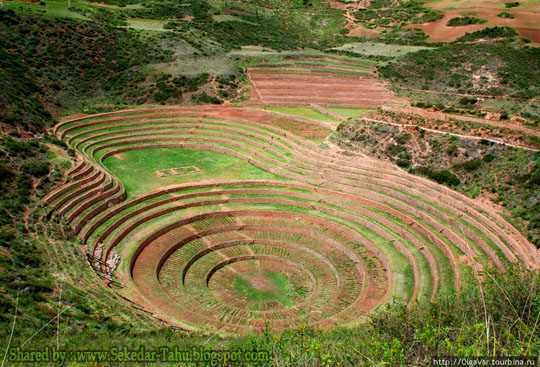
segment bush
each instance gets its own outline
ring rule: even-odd
[[[447,22],[447,26],[464,26],[476,24],[480,24],[487,23],[487,20],[473,17],[469,17],[468,16],[464,17],[456,17],[451,19]]]
[[[385,153],[390,157],[393,157],[401,153],[406,151],[406,149],[404,146],[391,143],[386,147]]]
[[[481,30],[470,33],[467,33],[463,36],[457,39],[456,42],[470,42],[479,39],[488,39],[509,38],[513,37],[518,36],[518,32],[514,28],[506,26],[496,26],[494,27],[487,27]]]
[[[516,17],[512,14],[507,12],[502,12],[496,15],[499,17],[505,19],[513,19]]]
[[[404,132],[406,133],[402,133],[395,138],[396,142],[402,145],[407,143],[410,139],[411,138],[411,134]]]
[[[15,175],[14,171],[8,166],[4,164],[0,163],[0,183],[8,182],[12,180]]]
[[[405,168],[409,168],[411,165],[411,160],[409,159],[405,159],[401,158],[396,161],[398,162],[396,162],[399,167]]]
[[[44,176],[48,174],[50,170],[50,167],[48,162],[27,162],[21,166],[22,171],[34,177],[39,178]]]
[[[447,147],[446,152],[449,156],[457,156],[459,152],[459,148],[458,148],[457,144],[453,143],[454,144],[451,144]]]
[[[415,168],[414,172],[418,173],[427,177],[441,184],[449,186],[456,186],[461,183],[460,179],[453,173],[446,169],[438,170],[430,166],[423,166]]]
[[[35,141],[33,142],[16,141],[10,137],[6,137],[3,141],[3,146],[7,152],[15,156],[18,156],[22,158],[27,158],[35,155],[36,154],[33,148],[39,147],[39,143]]]
[[[463,169],[470,172],[474,171],[478,169],[482,166],[482,160],[478,159],[472,159],[474,160],[470,160],[454,165],[454,168],[459,169]]]
[[[506,2],[505,5],[506,8],[512,8],[517,7],[521,4],[518,2]]]
[[[12,247],[12,243],[13,241],[16,237],[14,233],[12,232],[4,231],[0,231],[0,246],[5,247],[7,248]]]
[[[459,99],[459,104],[465,106],[471,105],[475,105],[478,101],[478,99],[476,98],[463,97]]]
[[[196,103],[206,103],[217,104],[221,104],[223,101],[218,98],[217,97],[208,95],[205,91],[200,94],[195,94],[191,97],[193,102]]]

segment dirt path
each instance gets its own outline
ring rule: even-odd
[[[413,114],[424,117],[431,118],[437,120],[448,120],[453,119],[472,122],[500,128],[515,130],[526,134],[540,137],[540,130],[532,129],[515,124],[507,123],[484,119],[466,116],[452,114],[448,114],[440,112],[434,112],[418,108],[409,107],[405,108],[389,106],[383,106],[382,109],[386,111],[409,114]]]
[[[505,99],[518,100],[534,102],[539,100],[536,98],[529,99],[507,96],[504,95],[500,96],[492,95],[472,94],[453,92],[448,92],[432,90],[404,87],[397,87],[403,90],[408,90],[422,92],[422,93],[439,94],[459,96],[470,97],[480,98],[495,99]]]
[[[362,120],[370,121],[371,122],[387,124],[396,126],[413,127],[422,129],[422,130],[434,133],[446,135],[450,135],[455,136],[461,138],[477,140],[485,140],[504,145],[512,147],[534,151],[540,151],[540,150],[523,146],[510,144],[501,140],[491,139],[475,136],[457,134],[433,129],[426,128],[413,124],[409,124],[389,122],[385,121],[366,118],[362,118]]]

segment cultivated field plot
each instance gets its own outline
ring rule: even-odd
[[[432,23],[406,26],[412,28],[419,28],[423,29],[433,42],[447,42],[452,41],[464,35],[468,32],[478,31],[487,27],[498,26],[508,26],[514,28],[522,36],[531,39],[532,42],[536,44],[540,43],[540,21],[538,20],[540,16],[540,4],[532,11],[522,11],[519,7],[517,9],[506,9],[503,7],[496,9],[483,8],[479,7],[464,8],[460,10],[445,10],[445,17]],[[488,23],[454,27],[446,25],[451,18],[467,16],[467,15],[476,17],[481,19],[485,19]],[[512,14],[513,18],[502,18],[497,15],[503,12]],[[435,8],[435,4],[442,4],[442,1],[439,3],[428,4]],[[455,3],[446,2],[453,7]]]
[[[250,67],[247,72],[251,85],[251,98],[248,104],[255,105],[280,106],[308,106],[314,104],[322,106],[332,106],[366,108],[376,108],[384,104],[402,103],[382,82],[375,78],[371,65],[341,59],[309,57],[295,57],[291,56],[279,62],[271,62],[263,63]]]
[[[411,304],[417,301],[433,300],[458,291],[480,277],[484,267],[503,267],[519,261],[530,267],[538,267],[538,251],[514,228],[492,210],[445,187],[407,173],[391,165],[362,157],[352,157],[323,149],[279,125],[270,110],[212,106],[192,108],[168,108],[125,111],[92,116],[59,123],[54,132],[75,150],[79,161],[67,174],[66,182],[45,197],[53,215],[62,215],[75,233],[87,244],[104,272],[113,274],[122,287],[115,290],[139,307],[172,324],[188,330],[206,330],[238,334],[305,325],[327,328],[358,323],[364,315],[389,302]],[[195,165],[200,172],[156,178],[156,170]],[[153,175],[153,184],[145,182]]]

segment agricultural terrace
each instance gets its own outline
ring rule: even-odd
[[[108,280],[117,293],[139,308],[182,329],[238,334],[261,331],[267,327],[277,331],[301,325],[325,328],[360,323],[365,315],[389,303],[411,304],[453,294],[482,275],[482,269],[520,263],[534,269],[539,263],[537,250],[514,228],[493,210],[439,184],[407,173],[393,165],[361,156],[349,156],[315,143],[330,133],[328,128],[308,121],[286,124],[279,112],[251,107],[206,106],[132,110],[89,116],[63,122],[55,126],[55,134],[74,149],[79,162],[67,172],[65,183],[45,196],[52,217],[61,215],[73,233],[89,246],[91,264]]]
[[[281,58],[262,58],[251,64],[247,71],[251,86],[251,98],[248,105],[279,106],[283,107],[292,106],[307,106],[367,108],[377,108],[384,104],[403,103],[403,100],[396,98],[386,85],[375,77],[374,68],[375,62],[367,60],[357,61],[344,58],[316,57],[297,55],[292,55]]]

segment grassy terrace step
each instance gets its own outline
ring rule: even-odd
[[[393,227],[394,233],[400,230],[383,217],[371,218],[372,214],[372,208],[364,206],[357,202],[354,206],[343,200],[332,200],[329,195],[325,195],[325,200],[322,204],[317,201],[320,197],[313,198],[313,195],[306,195],[307,190],[302,194],[298,192],[279,191],[275,189],[249,189],[248,187],[240,188],[233,190],[214,190],[207,192],[190,192],[184,196],[191,201],[197,197],[207,200],[212,199],[219,195],[233,198],[252,197],[257,197],[263,194],[272,198],[293,198],[308,203],[312,206],[319,205],[336,210],[340,209],[345,210],[349,213],[357,215],[362,214],[367,220],[356,217],[354,221],[362,223],[390,241],[400,237],[398,235],[388,236],[378,228],[382,225],[381,221],[386,225]],[[136,213],[128,210],[117,213],[118,220],[107,229],[107,234],[111,232],[118,225],[126,221],[133,216],[143,214],[145,209],[139,207]],[[148,208],[148,210],[155,208],[160,205],[167,205],[172,202],[177,202],[181,200],[182,195],[174,197],[169,197],[160,202],[153,202]],[[97,241],[103,242],[106,238],[103,234]],[[418,248],[423,246],[416,241]],[[168,192],[172,193],[174,189],[169,189]],[[311,201],[305,200],[311,196]],[[371,219],[372,223],[365,221]],[[401,245],[397,242],[396,246]]]
[[[255,222],[260,223],[256,226],[260,228],[249,228],[249,225],[245,225],[244,229],[241,231],[247,233],[249,238],[253,239],[253,242],[260,242],[255,239],[258,236],[257,233],[261,233],[260,230],[262,229],[266,229],[265,233],[275,233],[280,229],[285,230],[282,224],[280,227],[273,227],[262,225],[261,227],[261,220],[265,223],[264,217],[257,217]],[[155,256],[155,250],[152,250],[153,245],[149,243],[149,244],[144,250],[140,252],[140,256],[144,259],[144,252],[153,252]],[[208,222],[208,219],[203,219],[203,223],[204,222],[208,223],[199,228],[206,229],[210,227],[213,228],[217,225],[216,223]],[[252,247],[251,246],[249,251],[253,251],[257,254],[260,254],[261,250],[259,252],[256,245]],[[172,237],[178,240],[182,238],[179,231]],[[321,246],[320,241],[320,237],[318,241],[312,241],[312,243],[319,247]],[[202,250],[204,247],[199,240],[195,239],[197,242],[196,246],[199,246]],[[189,252],[189,245],[182,245],[181,248]],[[353,279],[349,277],[348,279],[344,278],[343,277],[342,281],[349,282]],[[292,221],[293,227],[298,226],[298,222]],[[346,291],[342,288],[341,292],[344,298]],[[153,243],[156,243],[156,241],[159,241],[160,237],[153,239]],[[309,244],[309,240],[304,239],[304,245]],[[148,264],[148,261],[141,260],[141,264]],[[215,238],[216,234],[215,233],[210,236],[214,236],[214,241],[221,241]],[[287,242],[288,243],[295,239],[291,236]],[[253,212],[252,215],[258,215],[256,214],[262,215],[262,213]],[[234,229],[230,228],[225,227],[224,230],[228,231]],[[268,243],[266,244],[270,244],[273,242],[269,242],[265,239],[261,241]],[[355,287],[352,283],[348,283],[352,285],[348,287],[351,289]],[[212,306],[213,305],[212,301],[205,304]],[[145,277],[143,283],[150,280],[146,277]],[[263,255],[267,255],[270,253],[262,251]],[[145,268],[151,271],[151,267],[143,266]],[[238,218],[244,219],[244,216],[240,215]],[[334,262],[339,262],[338,258],[335,258]],[[275,251],[282,251],[282,249],[277,249],[276,247]],[[165,244],[169,242],[166,239],[163,243]],[[214,260],[219,260],[219,257],[215,257]],[[197,263],[198,262],[197,258],[193,263]],[[249,222],[249,216],[245,219]],[[203,303],[203,299],[197,299]],[[282,316],[287,315],[285,313],[280,315]],[[188,230],[187,234],[192,234]],[[225,213],[216,213],[222,215]],[[236,244],[230,244],[231,247]],[[345,286],[345,283],[342,283],[342,286]],[[267,215],[270,213],[265,213],[263,214]],[[343,230],[339,232],[343,234]],[[179,242],[176,246],[180,246]],[[342,249],[346,249],[346,247],[342,247]],[[269,252],[275,254],[277,252]],[[325,223],[323,222],[319,222],[320,224]],[[301,233],[305,236],[307,234]],[[162,251],[166,249],[167,248],[163,248]],[[247,211],[246,214],[250,214]],[[214,232],[216,232],[216,230],[214,228]],[[203,233],[201,231],[201,236]],[[281,217],[281,214],[278,216]],[[185,300],[185,297],[182,298]],[[199,238],[201,238],[199,234]],[[189,270],[187,273],[189,274]],[[312,221],[313,219],[309,220]],[[327,230],[327,228],[324,229]],[[154,245],[159,246],[160,245]],[[180,299],[177,300],[180,301]],[[304,247],[299,247],[302,248]],[[203,257],[204,259],[204,254]],[[150,274],[152,273],[147,273]],[[186,280],[187,282],[187,277]]]
[[[366,183],[362,185],[353,185],[359,187],[363,187],[368,188],[374,191],[377,190],[388,193],[395,197],[402,198],[401,200],[405,202],[410,201],[411,195],[407,197],[407,194],[403,194],[399,192],[396,193],[395,188],[391,188],[369,184],[370,183]],[[438,218],[445,218],[445,215],[441,213],[435,209],[428,203],[420,203],[421,207],[423,204],[423,209],[433,213],[434,216]],[[286,165],[285,168],[291,170],[291,178],[295,178],[298,179],[298,174],[303,175],[308,175],[311,173],[308,171],[302,171],[297,168],[297,170],[293,172],[290,165]],[[465,249],[468,246],[458,238],[459,233],[453,233],[453,241],[459,243],[461,248]],[[146,141],[143,139],[137,139],[136,142],[138,148],[142,148],[141,143],[150,143],[150,141]],[[352,186],[353,182],[349,180],[335,180],[341,182],[348,184]],[[481,244],[484,243],[483,248],[490,252],[490,248],[483,241],[481,238]],[[512,254],[508,251],[504,245],[498,245],[504,249],[506,249],[506,256],[512,256]],[[176,139],[172,137],[162,137],[161,139],[167,140],[171,141]],[[247,151],[253,155],[257,156],[257,153],[252,151]],[[271,159],[272,164],[280,164],[276,161]],[[491,253],[494,261],[498,262],[493,253]],[[468,231],[470,230],[466,227],[460,231]],[[218,142],[214,139],[209,140],[214,143]],[[190,140],[192,138],[177,138],[180,139],[186,139]],[[463,224],[467,226],[467,222]],[[393,191],[389,192],[389,189]],[[409,189],[409,190],[414,192],[413,190]]]
[[[246,189],[238,189],[240,190],[217,191],[213,190],[206,193],[192,193],[185,195],[191,199],[196,195],[200,195],[203,199],[209,197],[213,198],[217,195],[222,195],[227,194],[227,197],[233,197],[237,196],[246,197],[245,193],[253,192]],[[316,205],[320,205],[330,207],[335,210],[342,206],[347,207],[347,205],[339,201],[333,202],[330,200],[326,199],[324,204],[320,204],[311,202],[308,206],[312,208]],[[287,192],[271,191],[267,190],[255,190],[258,195],[265,193],[282,194],[282,196],[273,195],[271,198],[276,198],[287,197],[285,195],[292,195],[294,193],[287,194]],[[378,226],[374,226],[369,223],[357,217],[353,219],[357,222],[361,222],[372,230],[379,233],[379,235],[385,236],[386,235],[379,230]],[[163,201],[163,204],[167,204],[173,201],[177,201],[181,199],[179,195],[177,198],[168,198]],[[123,214],[125,213],[120,213],[121,221],[126,221],[131,213]],[[351,212],[358,211],[358,208],[353,206],[349,206]],[[397,241],[393,238],[398,238],[398,236],[390,237],[386,234],[388,240],[393,241],[391,240]],[[363,209],[364,215],[370,215],[370,211],[366,209]],[[151,207],[155,207],[159,203],[153,203]],[[104,241],[106,237],[102,237],[98,241]],[[138,209],[140,215],[143,213],[142,209]],[[169,212],[170,209],[165,208],[165,212]],[[337,215],[336,212],[332,211],[332,215]],[[172,210],[180,210],[180,208],[178,207]],[[112,244],[116,243],[118,240],[114,240]],[[147,222],[146,220],[142,220],[141,223]],[[307,205],[303,203],[299,203],[299,205]],[[399,243],[395,244],[399,247]],[[393,224],[389,223],[390,227]],[[335,205],[330,205],[329,203],[333,204]],[[418,245],[419,247],[423,245]]]
[[[363,313],[375,310],[386,302],[410,303],[419,300],[433,299],[460,290],[463,284],[474,280],[472,267],[504,266],[510,262],[522,261],[530,267],[538,267],[538,254],[516,230],[491,210],[449,189],[377,161],[327,151],[283,129],[282,116],[272,110],[203,106],[199,108],[161,108],[109,113],[58,124],[54,131],[77,151],[77,164],[67,172],[65,184],[45,196],[54,213],[64,215],[73,228],[105,261],[112,261],[113,253],[121,255],[117,274],[124,286],[125,296],[149,311],[185,328],[240,333],[267,325],[274,329],[281,329],[299,322],[320,327],[357,322]],[[290,277],[278,278],[272,275],[286,269],[291,271]],[[310,59],[293,64],[326,66]],[[341,69],[355,68],[348,64]]]
[[[350,68],[344,69],[330,66],[322,67],[325,65],[317,65],[321,67],[312,67],[315,65],[291,64],[283,63],[285,64],[266,64],[259,67],[249,69],[250,73],[265,74],[286,74],[288,73],[300,75],[328,75],[346,78],[357,78],[363,76],[373,76],[373,72],[356,70]]]

